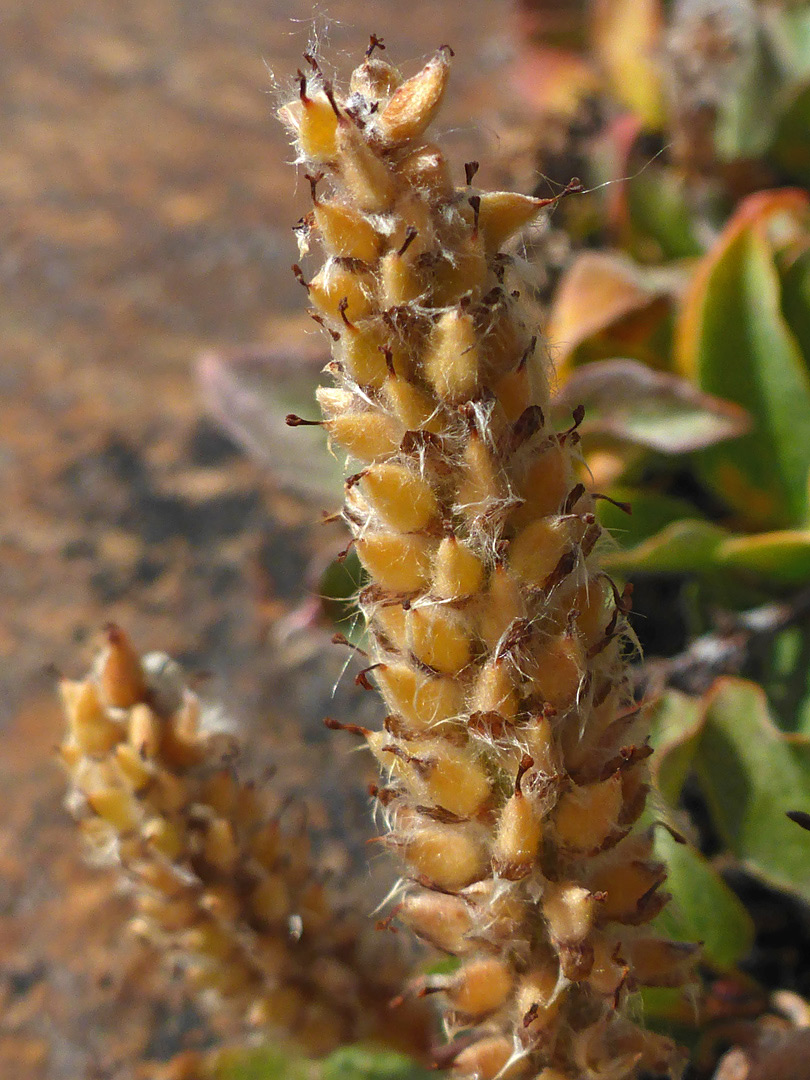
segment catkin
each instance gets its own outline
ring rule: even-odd
[[[241,780],[231,764],[235,744],[230,736],[205,732],[199,698],[186,686],[179,666],[160,653],[140,658],[120,628],[110,627],[106,646],[92,674],[81,681],[63,680],[61,690],[69,728],[60,752],[71,782],[70,802],[94,861],[118,867],[133,897],[133,930],[182,967],[190,987],[217,1009],[225,1008],[262,1029],[293,1039],[309,1053],[320,1054],[352,1040],[370,1038],[417,1053],[423,1052],[428,1032],[421,1010],[409,1009],[403,1026],[386,1007],[408,969],[396,948],[383,955],[364,918],[341,903],[315,870],[306,832],[271,810],[268,794]]]
[[[474,165],[467,166],[467,185],[455,188],[442,150],[425,135],[444,94],[452,53],[445,46],[408,81],[372,50],[342,96],[316,71],[300,78],[299,97],[281,110],[312,185],[314,209],[296,226],[303,254],[316,240],[325,260],[311,280],[296,266],[316,318],[332,337],[332,381],[317,393],[330,443],[350,462],[343,513],[370,581],[358,595],[371,640],[370,670],[388,710],[381,729],[365,736],[387,779],[381,792],[387,844],[403,860],[403,892],[394,914],[420,938],[461,961],[454,975],[425,980],[421,990],[442,994],[446,1033],[458,1038],[455,1074],[479,1080],[525,1076],[553,1080],[623,1080],[645,1070],[678,1074],[682,1057],[668,1038],[644,1031],[629,1016],[628,1000],[639,986],[678,986],[690,979],[695,949],[665,941],[648,925],[666,903],[664,867],[654,857],[651,832],[635,829],[647,793],[647,729],[627,680],[627,599],[599,569],[600,525],[575,469],[581,409],[562,433],[548,425],[550,361],[530,322],[518,261],[504,246],[545,204],[536,198],[473,188]]]

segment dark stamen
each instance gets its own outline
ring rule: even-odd
[[[306,106],[311,100],[306,93],[307,87],[307,77],[299,68],[297,71],[297,76],[299,83],[299,94],[301,102]]]
[[[519,765],[515,781],[515,795],[522,796],[521,786],[521,782],[525,773],[535,764],[533,759],[529,754],[524,754]]]
[[[600,499],[606,501],[618,508],[628,515],[632,515],[632,505],[627,502],[618,501],[609,496],[600,493],[592,492],[591,495],[594,500]]]
[[[323,426],[323,421],[306,420],[295,414],[291,413],[286,415],[285,420],[286,425],[291,427],[306,426]]]
[[[404,255],[408,248],[416,238],[418,234],[418,230],[412,226],[408,226],[403,243],[397,253],[401,257]]]
[[[335,99],[331,82],[324,81],[323,88],[325,94],[338,120],[342,120],[342,115]]]
[[[319,171],[313,175],[305,173],[305,179],[309,182],[311,190],[311,196],[313,203],[317,204],[317,196],[316,191],[317,185],[324,176],[323,171]]]
[[[379,37],[375,34],[370,34],[370,43],[365,52],[366,58],[370,58],[375,48],[384,51],[386,47],[382,38]]]
[[[371,730],[367,728],[352,724],[345,724],[331,717],[325,717],[323,722],[326,727],[331,730],[345,731],[351,734],[366,737],[371,734]]]
[[[475,195],[468,198],[468,204],[472,207],[474,215],[474,234],[477,234],[479,225],[479,220],[481,199],[480,196]]]
[[[342,319],[347,328],[354,330],[354,326],[348,318],[346,314],[349,302],[347,297],[343,297],[338,304],[338,309]]]
[[[319,325],[329,333],[333,341],[337,341],[340,340],[340,333],[328,326],[321,315],[314,311],[310,310],[310,317]]]

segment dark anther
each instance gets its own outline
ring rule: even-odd
[[[311,190],[311,196],[313,203],[317,203],[317,196],[316,191],[317,185],[323,177],[324,175],[323,171],[319,171],[313,175],[305,173],[305,179],[309,182]]]
[[[593,549],[602,533],[601,527],[598,524],[594,523],[588,526],[580,543],[580,547],[583,557],[587,557]]]
[[[309,285],[305,280],[303,272],[301,268],[298,264],[293,264],[292,269],[293,273],[297,281],[302,285],[309,291]]]
[[[544,581],[542,587],[543,593],[548,593],[565,579],[574,569],[577,563],[578,553],[576,548],[572,547],[561,556],[557,564]]]
[[[319,325],[329,333],[333,341],[337,341],[340,340],[340,333],[328,326],[322,316],[316,312],[311,310],[309,313],[311,318]]]
[[[786,815],[790,820],[804,829],[810,831],[810,813],[799,810],[786,812]]]
[[[346,478],[345,482],[344,482],[346,490],[350,490],[354,486],[366,475],[367,470],[363,470]]]
[[[501,659],[505,656],[511,655],[529,642],[532,636],[532,625],[529,619],[518,617],[512,621],[498,649],[495,659]]]
[[[572,513],[575,505],[584,494],[586,489],[582,483],[578,483],[568,494],[563,505],[562,512],[563,515]]]
[[[307,86],[307,77],[299,68],[297,71],[297,76],[299,83],[299,93],[300,99],[305,106],[310,100],[306,92]]]
[[[572,426],[558,435],[558,439],[561,445],[570,438],[574,443],[577,438],[578,440],[577,429],[582,423],[585,415],[585,406],[580,404],[573,410],[572,415],[574,422]]]
[[[472,181],[479,170],[479,162],[475,160],[468,162],[464,165],[466,181],[467,186],[471,185]]]
[[[518,768],[515,781],[515,795],[521,795],[521,782],[525,773],[535,764],[533,759],[529,754],[524,754]]]
[[[582,193],[584,190],[581,180],[577,177],[570,179],[565,188],[556,195],[546,199],[538,200],[538,207],[543,207],[557,204],[561,199],[570,194]]]
[[[533,354],[536,348],[537,342],[537,337],[533,335],[519,362],[518,366],[518,370],[524,369],[529,359]]]
[[[304,53],[303,57],[307,63],[311,66],[314,71],[319,77],[323,78],[323,74],[319,64],[315,57],[310,53]]]
[[[363,129],[365,126],[366,121],[361,114],[359,106],[344,106],[344,114],[355,123],[358,128]]]
[[[355,685],[361,686],[363,689],[371,691],[374,688],[367,678],[368,673],[383,665],[380,663],[376,663],[365,668],[355,676]]]
[[[529,1027],[532,1022],[537,1018],[540,1008],[540,1002],[534,1002],[523,1016],[522,1023],[524,1028]]]
[[[495,286],[487,292],[481,300],[481,307],[493,307],[503,301],[504,297],[504,292],[503,288],[499,286]]]
[[[446,824],[458,824],[470,819],[460,816],[440,806],[432,806],[420,804],[415,807],[416,811],[433,820]],[[418,996],[424,996],[424,994],[433,991],[425,990]]]
[[[541,407],[536,404],[528,407],[519,416],[512,429],[512,442],[515,448],[520,446],[545,425],[544,415]]]
[[[600,499],[610,503],[628,515],[632,515],[632,505],[627,502],[618,501],[606,495],[600,493],[592,492],[591,494],[593,499]]]
[[[338,310],[345,325],[350,329],[355,329],[354,325],[349,320],[346,313],[348,306],[348,297],[343,297],[338,304]]]
[[[396,377],[396,372],[394,364],[392,349],[387,345],[381,345],[379,348],[383,355],[386,363],[387,370],[392,377]]]
[[[333,644],[343,645],[365,657],[369,656],[368,655],[365,650],[356,645],[347,639],[344,634],[337,632],[332,635],[331,640]]]
[[[369,784],[367,789],[370,796],[380,802],[384,806],[389,805],[394,799],[398,797],[398,793],[393,788],[381,788],[375,784]]]
[[[324,92],[338,120],[342,119],[342,115],[335,99],[333,89],[331,83],[324,80],[323,87]]]
[[[308,236],[312,228],[313,223],[311,214],[308,214],[301,217],[292,227],[292,231],[296,233],[301,233],[305,236]]]
[[[621,613],[625,615],[630,613],[632,609],[632,598],[633,586],[629,583],[620,591],[615,581],[606,572],[601,572],[598,576],[607,582],[612,592],[614,604],[617,610]]]
[[[428,449],[441,450],[443,444],[441,437],[432,432],[422,429],[406,431],[400,443],[400,450],[406,454],[411,454]]]
[[[653,822],[654,826],[663,828],[672,838],[677,843],[684,846],[688,843],[687,838],[669,823],[662,820]],[[786,816],[804,828],[810,829],[810,814],[800,811],[787,812]],[[807,820],[797,821],[797,816]]]
[[[408,226],[403,243],[397,253],[401,257],[404,255],[408,248],[416,238],[418,234],[418,230],[412,226]]]
[[[447,44],[443,44],[438,51],[447,51],[452,59],[455,55],[454,50]]]
[[[323,721],[324,725],[329,729],[343,731],[360,736],[365,737],[371,734],[371,730],[367,728],[352,724],[345,724],[331,717],[326,717]]]
[[[374,34],[370,34],[370,43],[365,52],[366,58],[370,58],[375,48],[384,51],[386,47],[383,39]]]
[[[306,426],[322,426],[323,421],[306,420],[295,414],[291,413],[286,415],[285,420],[286,425],[291,427]]]
[[[479,220],[481,199],[480,196],[475,195],[468,197],[468,204],[472,207],[474,216],[474,232],[477,233],[479,224]]]
[[[336,556],[336,561],[340,563],[344,562],[348,555],[352,547],[355,542],[355,538],[351,538],[345,548],[338,552]]]

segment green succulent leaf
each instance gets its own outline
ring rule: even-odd
[[[810,84],[805,83],[794,90],[789,102],[779,118],[770,152],[771,156],[790,178],[797,182],[810,183]]]
[[[781,275],[783,312],[797,341],[807,367],[810,368],[810,247],[797,255]],[[807,139],[810,141],[810,132]]]
[[[717,563],[725,568],[751,573],[778,584],[797,585],[810,581],[810,530],[783,530],[774,532],[756,534],[749,536],[728,537],[717,549]]]
[[[622,511],[609,505],[600,509],[600,520],[610,531],[621,549],[604,554],[605,567],[618,572],[707,574],[722,571],[735,575],[738,580],[752,579],[773,585],[802,585],[810,583],[810,530],[785,530],[747,535],[736,535],[710,522],[694,518],[660,520],[672,510],[683,507],[679,500],[671,500],[664,496],[629,494],[621,488],[621,497],[632,503],[633,516],[622,520]]]
[[[341,1048],[320,1062],[301,1059],[273,1045],[257,1048],[228,1050],[218,1054],[213,1065],[207,1074],[213,1080],[431,1080],[436,1074],[426,1070],[410,1059],[395,1052],[355,1046]]]
[[[686,258],[703,254],[703,247],[697,235],[694,216],[688,204],[686,189],[679,176],[672,170],[648,168],[640,172],[629,181],[626,186],[628,210],[633,230],[643,237],[650,237],[656,242],[664,260]]]
[[[654,491],[617,485],[610,488],[610,497],[618,503],[628,505],[631,510],[630,514],[620,507],[606,500],[598,500],[597,507],[600,523],[609,530],[614,541],[623,549],[631,549],[654,536],[670,524],[697,515],[694,507],[686,501]]]
[[[791,7],[774,5],[763,9],[762,25],[767,37],[770,50],[782,70],[784,79],[794,79],[810,76],[810,10],[804,5],[795,5]]]
[[[435,1073],[420,1067],[410,1059],[392,1051],[371,1050],[360,1047],[345,1047],[335,1052],[323,1062],[319,1080],[435,1080]]]
[[[204,1073],[211,1080],[317,1080],[313,1065],[276,1046],[263,1046],[256,1048],[240,1048],[230,1049],[217,1053],[212,1064]]]
[[[352,546],[343,558],[333,559],[326,568],[320,579],[319,593],[327,614],[334,624],[337,631],[344,635],[350,643],[362,647],[366,642],[366,626],[357,604],[357,593],[367,580],[365,572]]]
[[[650,713],[651,739],[655,752],[651,760],[651,774],[655,788],[663,797],[667,805],[675,808],[698,746],[706,708],[701,699],[678,691],[669,690],[656,702]]]
[[[805,624],[788,627],[776,635],[765,658],[764,667],[759,680],[765,689],[779,728],[784,732],[810,735],[810,627]]]
[[[808,520],[807,476],[810,465],[810,377],[796,340],[782,313],[780,284],[767,229],[787,225],[806,212],[807,197],[793,190],[751,196],[743,205],[692,280],[678,327],[678,363],[683,374],[694,377],[705,391],[736,402],[749,411],[754,423],[751,433],[698,454],[699,470],[709,486],[754,525],[762,527],[801,525]]]
[[[705,959],[720,971],[733,968],[751,948],[754,934],[753,924],[744,907],[709,860],[688,842],[680,843],[664,828],[658,828],[655,840],[656,854],[668,867],[668,888],[674,899],[654,923],[663,933],[680,941],[703,941]],[[705,701],[676,691],[668,691],[656,704],[651,713],[651,735],[655,753],[651,759],[653,784],[669,810],[675,811],[683,784],[699,749],[706,709]]]
[[[788,811],[810,812],[810,738],[803,735],[787,735],[778,729],[771,718],[764,690],[756,684],[742,679],[720,679],[708,696],[705,719],[693,762],[714,826],[731,852],[751,872],[775,888],[810,899],[810,836],[786,817]]]
[[[732,969],[750,950],[754,937],[753,923],[745,908],[708,859],[690,844],[677,842],[665,829],[657,829],[655,846],[656,854],[668,867],[667,887],[674,897],[653,925],[668,937],[685,942],[702,941],[704,960],[720,970]]]
[[[725,96],[719,111],[715,134],[716,151],[721,160],[731,161],[761,157],[767,149],[774,126],[784,76],[778,59],[763,41],[755,41],[749,63],[744,63],[738,68],[736,83]]]
[[[671,522],[658,532],[634,546],[623,550],[608,553],[603,557],[606,569],[621,572],[674,573],[709,572],[716,566],[716,553],[729,534],[720,527],[699,519],[693,518]]]

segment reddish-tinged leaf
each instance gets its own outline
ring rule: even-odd
[[[573,370],[556,397],[554,404],[567,413],[577,404],[584,404],[586,412],[581,434],[606,436],[668,454],[689,453],[741,435],[750,430],[750,416],[740,406],[705,393],[684,379],[667,373],[655,371],[634,360],[616,359],[594,362]]]
[[[769,527],[805,524],[808,514],[807,472],[810,465],[810,377],[795,338],[782,312],[780,283],[774,259],[774,243],[787,244],[807,226],[808,195],[793,189],[759,194],[746,199],[694,276],[686,296],[677,329],[676,358],[679,370],[709,392],[735,401],[747,409],[753,420],[752,432],[735,441],[703,451],[698,461],[702,477],[728,503],[754,525]]]
[[[757,193],[745,199],[739,206],[715,245],[698,267],[684,297],[676,333],[675,348],[676,365],[689,379],[698,375],[700,358],[698,349],[700,325],[706,303],[706,291],[712,275],[730,247],[744,230],[754,227],[766,227],[769,219],[778,214],[805,215],[810,204],[807,193],[800,189],[789,188]]]
[[[549,47],[527,46],[520,51],[511,70],[512,82],[522,100],[531,111],[546,116],[573,117],[584,99],[598,90],[600,81],[591,63],[584,56],[566,49]]]
[[[651,287],[643,281],[640,271],[628,260],[618,255],[599,252],[585,252],[577,258],[561,280],[552,305],[547,327],[548,337],[555,351],[555,357],[561,372],[565,370],[577,348],[588,339],[618,324],[623,320],[650,309],[665,297],[665,290]]]

